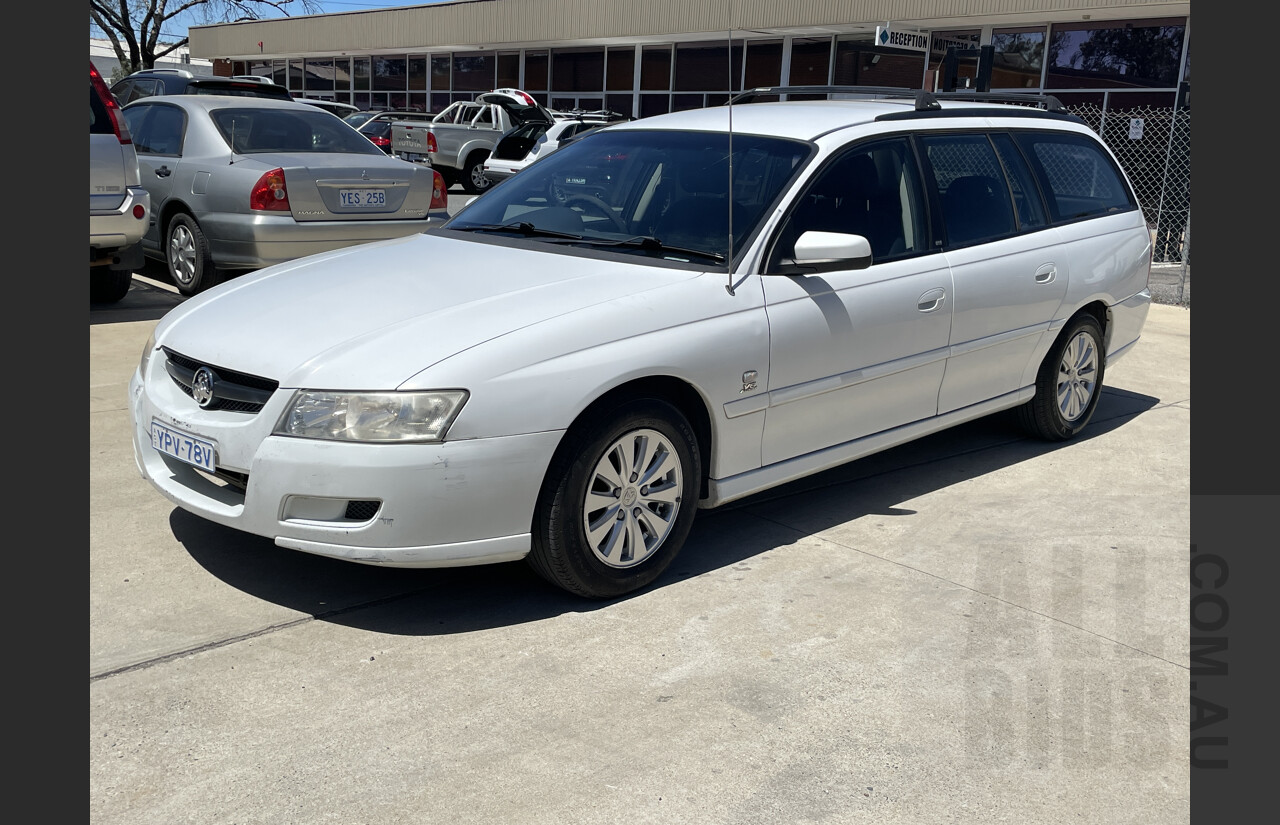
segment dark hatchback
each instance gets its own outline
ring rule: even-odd
[[[136,72],[120,80],[111,87],[111,91],[122,106],[140,98],[157,95],[190,94],[208,94],[271,98],[285,100],[291,100],[288,90],[264,77],[221,77],[209,75],[196,75],[187,70],[175,69],[149,69]]]

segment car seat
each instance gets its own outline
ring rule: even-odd
[[[943,201],[944,213],[948,242],[951,246],[961,246],[983,239],[1001,237],[1012,233],[1014,225],[1011,203],[1004,183],[986,175],[974,175],[955,178],[947,188]]]

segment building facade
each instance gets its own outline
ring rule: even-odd
[[[1190,3],[1147,0],[587,0],[464,0],[427,5],[194,27],[189,31],[191,55],[212,61],[216,75],[253,74],[271,78],[297,95],[330,99],[368,109],[437,111],[495,88],[518,87],[552,109],[608,109],[634,117],[723,104],[736,92],[758,87],[830,85],[1052,94],[1101,134],[1125,166],[1156,235],[1156,261],[1187,263],[1190,237]]]

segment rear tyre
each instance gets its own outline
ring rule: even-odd
[[[207,239],[193,217],[185,213],[179,213],[172,218],[166,230],[165,251],[169,274],[181,294],[191,296],[203,291],[216,284],[220,279],[220,275],[213,262]]]
[[[533,544],[528,563],[546,580],[574,594],[593,599],[613,598],[646,587],[664,572],[684,545],[696,513],[701,470],[696,434],[684,416],[670,404],[656,399],[638,399],[601,412],[571,429],[547,473],[534,518]]]
[[[125,297],[130,287],[132,278],[132,272],[125,270],[112,270],[106,267],[101,267],[90,272],[90,302],[100,304],[117,303]]]
[[[483,165],[488,156],[485,152],[474,152],[467,160],[461,178],[461,182],[466,192],[470,194],[478,194],[487,190],[492,186],[492,182],[484,174]]]
[[[1072,438],[1084,428],[1094,413],[1102,391],[1105,363],[1105,357],[1102,328],[1092,315],[1083,314],[1071,321],[1055,342],[1039,368],[1033,398],[1017,409],[1017,416],[1022,427],[1031,434],[1052,441],[1064,441]]]

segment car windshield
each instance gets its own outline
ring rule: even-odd
[[[809,143],[766,136],[712,132],[628,129],[593,133],[521,171],[460,211],[444,228],[456,230],[522,236],[536,242],[611,249],[617,252],[691,263],[725,263],[730,255],[738,252],[813,150]],[[732,148],[733,184],[730,188],[730,144]]]
[[[354,128],[358,128],[375,116],[374,112],[357,112],[346,115],[343,119]]]
[[[320,109],[224,108],[209,112],[214,124],[233,151],[240,154],[276,152],[297,153],[343,153],[383,155],[382,150],[372,144],[347,123]]]

